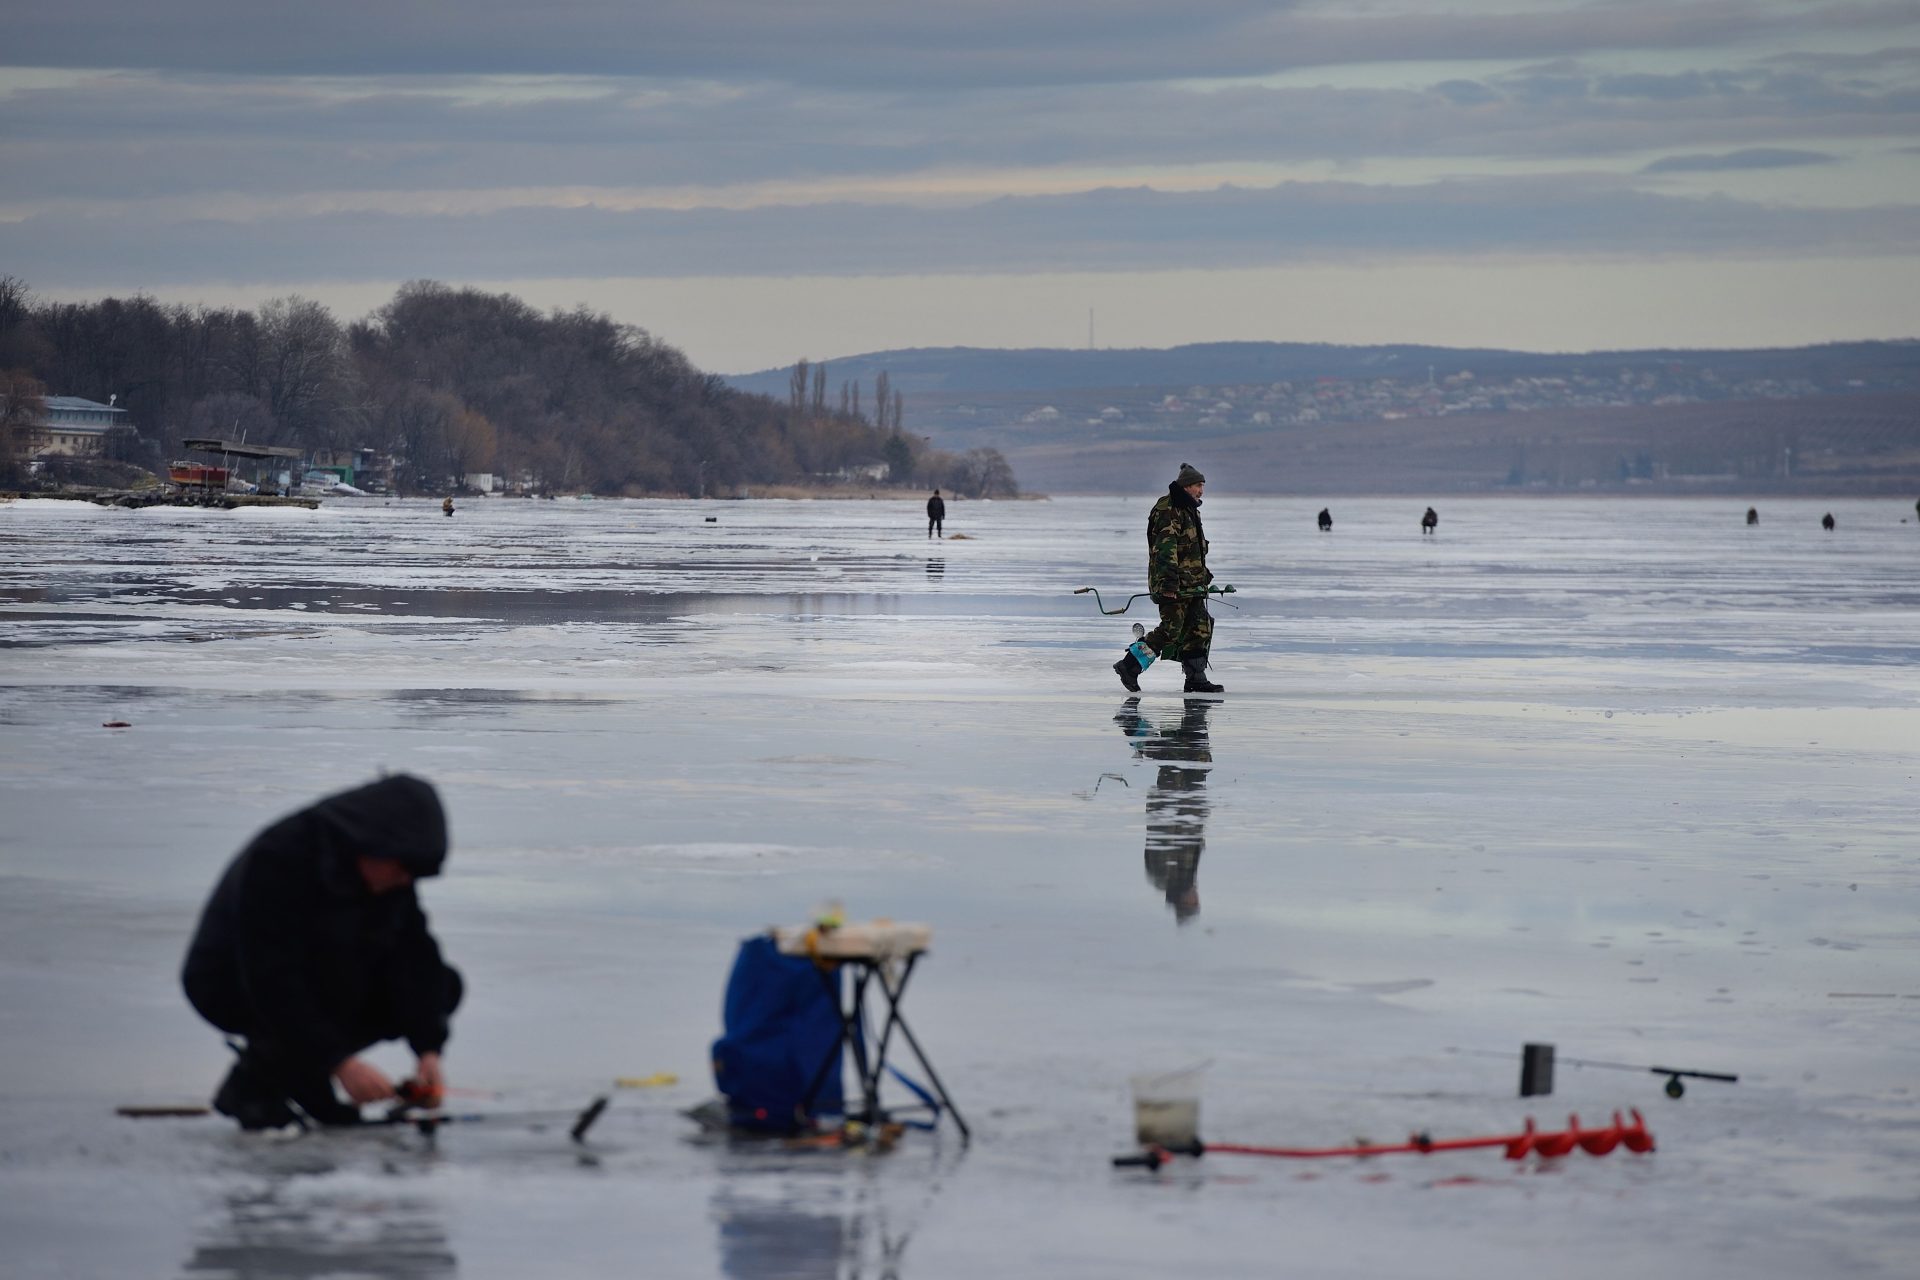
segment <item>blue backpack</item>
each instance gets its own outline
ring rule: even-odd
[[[837,970],[824,976],[809,958],[780,955],[772,937],[761,935],[742,942],[726,986],[722,1036],[713,1043],[711,1052],[716,1086],[727,1099],[729,1120],[734,1127],[773,1132],[794,1132],[820,1114],[843,1114],[839,1014],[840,976]],[[810,1104],[801,1109],[808,1088],[830,1057],[830,1064]]]

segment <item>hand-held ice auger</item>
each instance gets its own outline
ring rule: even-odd
[[[1549,1158],[1565,1156],[1577,1148],[1601,1157],[1621,1146],[1638,1155],[1654,1151],[1655,1141],[1638,1110],[1632,1108],[1630,1124],[1614,1111],[1611,1124],[1597,1129],[1582,1129],[1577,1114],[1569,1117],[1569,1127],[1563,1132],[1538,1132],[1530,1116],[1519,1134],[1457,1139],[1435,1139],[1424,1133],[1414,1133],[1404,1144],[1357,1143],[1351,1146],[1327,1148],[1291,1148],[1203,1142],[1196,1138],[1192,1143],[1172,1146],[1149,1145],[1142,1153],[1113,1157],[1114,1168],[1143,1167],[1154,1171],[1177,1155],[1201,1156],[1210,1153],[1292,1158],[1359,1157],[1409,1153],[1420,1154],[1482,1148],[1502,1148],[1506,1159],[1519,1160],[1530,1154]]]
[[[1134,601],[1151,596],[1155,593],[1148,592],[1136,593],[1130,596],[1119,608],[1111,610],[1106,609],[1099,592],[1091,586],[1075,589],[1073,594],[1094,594],[1097,606],[1102,614],[1113,616],[1126,613]],[[1208,595],[1224,595],[1237,593],[1235,588],[1231,584],[1222,586],[1209,586],[1201,590],[1181,594],[1191,597],[1200,597]]]

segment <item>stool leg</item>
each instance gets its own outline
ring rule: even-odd
[[[845,1041],[852,1048],[862,1088],[861,1119],[871,1127],[879,1118],[878,1092],[880,1064],[885,1060],[882,1052],[869,1059],[864,1040],[866,990],[874,971],[870,964],[856,963],[858,972],[853,981],[852,1015],[845,1021]]]
[[[970,1131],[907,1024],[900,1010],[900,1003],[919,957],[917,953],[909,956],[897,984],[889,984],[883,974],[881,978],[881,989],[888,1002],[889,1014],[878,1043],[880,1063],[884,1063],[885,1050],[890,1041],[892,1030],[897,1025],[929,1079],[942,1105],[952,1116],[962,1135],[963,1143],[970,1142]],[[877,1065],[876,1072],[882,1068]]]
[[[851,1015],[841,1007],[837,967],[820,969],[822,981],[828,989],[840,1026],[840,1035],[815,1072],[800,1105],[800,1115],[795,1119],[806,1120],[830,1070],[849,1045],[859,1043],[859,1033]],[[843,1091],[843,1109],[845,1104]]]
[[[895,1009],[895,1018],[902,1034],[928,1078],[930,1083],[962,1134],[963,1143],[970,1142],[970,1130],[945,1089],[938,1076],[904,1019]]]

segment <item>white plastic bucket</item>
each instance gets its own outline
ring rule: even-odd
[[[1201,1081],[1208,1062],[1177,1071],[1136,1075],[1131,1078],[1137,1141],[1143,1145],[1178,1147],[1192,1145],[1198,1137],[1198,1121]]]

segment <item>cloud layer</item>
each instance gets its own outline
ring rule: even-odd
[[[1515,0],[1436,7],[1416,0],[1370,4],[1275,0],[971,0],[964,4],[917,4],[886,0],[708,0],[701,4],[634,4],[608,0],[554,0],[534,7],[515,0],[462,0],[458,5],[388,0],[329,0],[327,4],[263,5],[254,0],[66,0],[62,4],[29,6],[10,17],[7,58],[19,66],[144,68],[181,72],[338,76],[426,74],[672,76],[843,86],[998,86],[1256,76],[1296,67],[1408,60],[1541,59],[1617,50],[1709,49],[1757,39],[1792,39],[1837,31],[1898,33],[1916,22],[1912,0],[1859,0],[1809,4],[1790,0],[1608,0]]]
[[[1465,0],[1442,10],[1418,0],[997,0],[935,6],[884,0],[715,0],[700,6],[570,0],[535,8],[500,0],[271,6],[237,0],[70,0],[13,14],[0,72],[0,166],[24,179],[0,189],[0,268],[48,289],[406,279],[852,275],[1183,269],[1514,254],[1632,259],[1920,253],[1920,0]]]
[[[1787,253],[1920,253],[1920,204],[1841,211],[1784,208],[1723,198],[1674,197],[1550,178],[1401,187],[1321,182],[1173,194],[1141,188],[997,200],[963,207],[927,210],[884,204],[825,204],[729,210],[635,210],[516,208],[467,216],[353,212],[234,223],[204,219],[155,223],[135,213],[78,218],[38,217],[0,227],[0,261],[63,261],[74,286],[175,285],[196,280],[227,282],[501,277],[879,275],[943,273],[1215,268],[1418,256],[1487,254],[1705,256]]]

